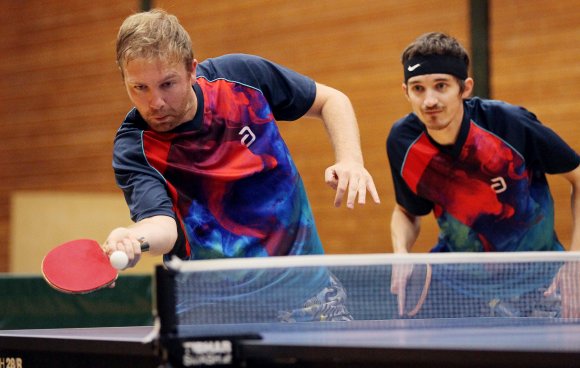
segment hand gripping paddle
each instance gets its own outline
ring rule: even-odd
[[[106,254],[100,246],[95,240],[85,239],[80,239],[64,243],[56,247],[46,254],[42,262],[42,272],[43,276],[50,286],[62,292],[74,294],[83,294],[92,292],[111,285],[118,278],[118,270],[114,268]],[[146,242],[141,245],[141,251],[146,251],[150,248]]]

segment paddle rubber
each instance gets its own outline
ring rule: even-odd
[[[115,282],[118,276],[118,271],[111,265],[111,261],[96,241],[89,239],[80,239],[64,243],[51,250],[44,258],[42,264],[42,274],[46,281],[54,288],[65,293],[80,294],[89,293],[108,286]],[[149,251],[149,244],[144,241],[141,245],[142,252]]]
[[[68,293],[88,293],[110,285],[117,279],[118,273],[111,265],[108,257],[96,241],[88,239],[80,239],[64,243],[51,250],[44,258],[42,262],[42,273],[46,281],[54,288],[60,291]]]

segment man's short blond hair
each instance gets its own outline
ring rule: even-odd
[[[116,45],[116,61],[123,74],[127,64],[132,60],[139,58],[152,59],[160,59],[172,63],[183,63],[188,71],[192,72],[192,64],[194,56],[190,36],[180,23],[177,17],[159,9],[155,9],[150,11],[133,14],[124,21],[119,30]]]

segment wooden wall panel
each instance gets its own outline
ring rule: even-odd
[[[111,166],[112,139],[119,124],[129,106],[114,60],[114,42],[119,24],[126,16],[139,9],[137,1],[102,0],[96,2],[76,1],[25,1],[4,2],[0,18],[0,76],[0,134],[2,140],[0,150],[0,272],[8,269],[10,229],[9,222],[10,197],[13,192],[24,190],[41,190],[107,192],[116,192]],[[35,223],[29,223],[31,233],[35,233]],[[51,220],[39,217],[37,221],[41,223]]]
[[[394,201],[384,146],[386,136],[392,123],[410,110],[401,92],[402,71],[399,61],[401,50],[420,33],[436,30],[452,33],[468,46],[468,1],[323,0],[319,1],[249,0],[236,2],[228,0],[155,0],[154,4],[178,15],[192,35],[198,60],[231,52],[244,52],[264,56],[337,88],[350,96],[358,115],[366,164],[375,178],[383,202],[378,206],[370,204],[352,211],[332,208],[333,193],[323,182],[323,170],[333,162],[332,151],[321,123],[306,118],[294,123],[281,123],[281,129],[304,179],[323,241],[329,253],[357,253],[390,251],[389,218]],[[10,194],[20,190],[50,190],[118,193],[110,166],[112,142],[116,129],[130,106],[114,62],[114,41],[119,25],[126,16],[139,9],[141,2],[137,0],[103,0],[95,2],[68,0],[59,2],[6,2],[0,15],[0,137],[0,271],[8,270]],[[556,130],[571,138],[574,148],[579,148],[573,116],[578,116],[578,93],[574,88],[579,79],[578,48],[580,25],[578,0],[559,3],[519,0],[515,1],[491,1],[492,43],[492,91],[495,97],[528,106]],[[435,241],[436,231],[432,218],[428,216],[418,250],[425,250]],[[556,202],[565,204],[566,188],[557,184]],[[563,240],[570,226],[561,221]]]
[[[542,122],[557,132],[576,150],[580,152],[580,126],[577,118],[580,113],[580,91],[578,87],[580,80],[580,13],[580,1],[574,0],[559,2],[551,2],[539,0],[522,1],[499,1],[492,1],[491,16],[492,22],[491,35],[491,81],[493,97],[523,106],[535,113]],[[556,230],[560,239],[565,245],[569,246],[571,234],[570,186],[566,180],[558,177],[549,177],[556,206]]]

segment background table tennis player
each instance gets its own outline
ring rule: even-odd
[[[362,325],[342,331],[317,330],[303,331],[299,327],[291,331],[280,332],[268,331],[262,333],[262,340],[243,340],[239,342],[237,362],[248,367],[302,366],[311,367],[423,367],[576,367],[580,366],[580,324],[565,325],[541,324],[533,326],[511,325],[500,320],[498,324],[479,327],[460,326],[443,328],[435,327],[409,328],[405,326],[384,328],[369,328]],[[157,367],[164,363],[156,352],[156,341],[143,342],[151,332],[151,327],[62,329],[0,331],[0,366],[8,367],[11,362],[19,362],[21,367],[43,367],[48,366],[71,367]]]

